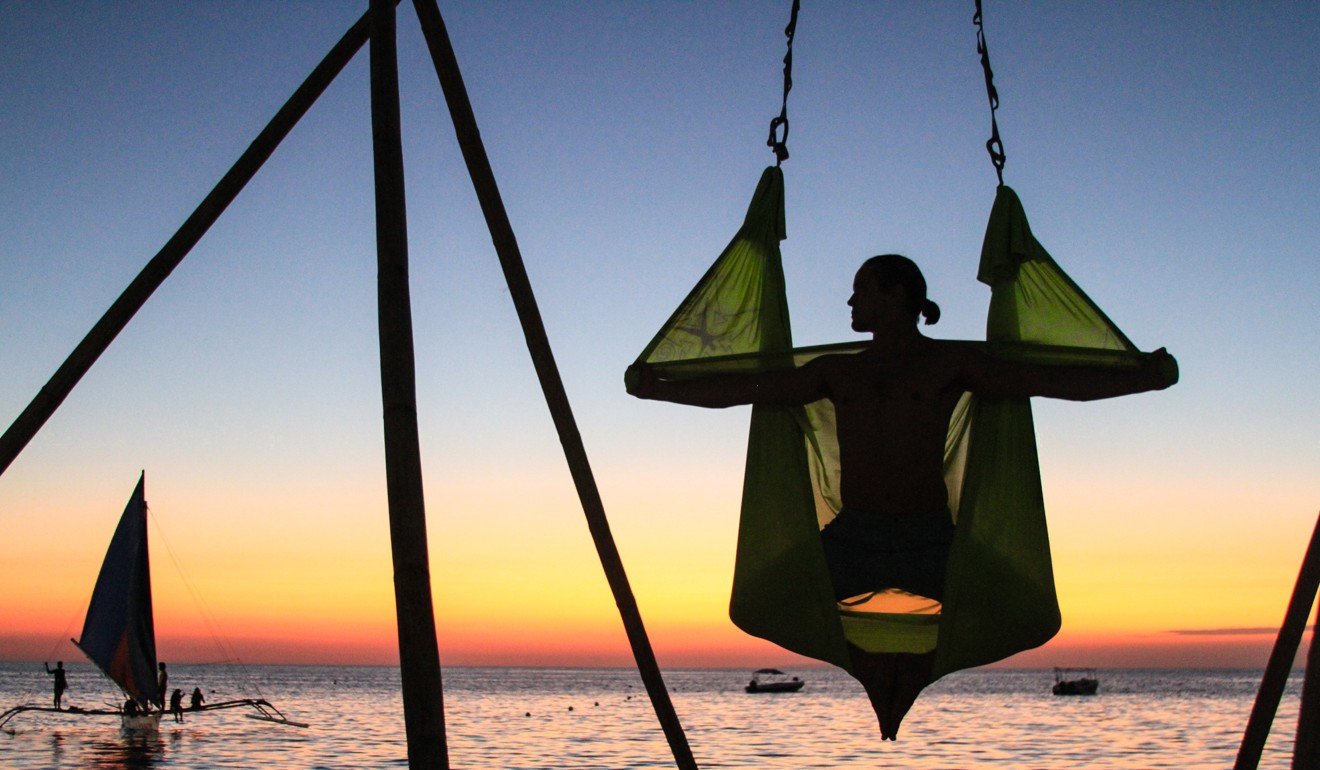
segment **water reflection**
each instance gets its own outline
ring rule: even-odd
[[[167,753],[160,735],[154,731],[122,731],[116,738],[90,740],[86,746],[83,755],[89,763],[89,767],[107,770],[137,770],[156,767],[165,761]]]
[[[62,766],[65,758],[65,748],[66,738],[62,732],[56,731],[51,734],[50,746],[52,758],[55,766]]]

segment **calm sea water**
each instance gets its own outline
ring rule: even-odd
[[[958,673],[929,688],[905,721],[898,742],[879,742],[874,717],[858,685],[832,668],[791,671],[808,681],[801,693],[751,696],[741,690],[750,673],[738,670],[677,670],[664,673],[699,766],[712,768],[1231,768],[1259,681],[1259,671],[1100,671],[1101,694],[1094,697],[1055,698],[1050,671],[986,670]],[[407,767],[397,668],[171,666],[171,684],[187,692],[200,685],[210,701],[261,695],[310,728],[297,729],[248,720],[238,711],[200,714],[179,725],[165,720],[156,734],[124,734],[114,718],[78,718],[49,714],[23,714],[9,724],[15,734],[0,734],[0,767],[8,770],[170,768],[272,768],[304,770]],[[595,768],[616,770],[675,766],[637,673],[622,669],[450,668],[443,672],[450,762],[454,768]],[[0,664],[0,704],[47,703],[50,685],[39,664]],[[1260,767],[1289,768],[1302,676],[1293,674]],[[66,703],[90,708],[114,702],[114,692],[86,665],[73,664]]]

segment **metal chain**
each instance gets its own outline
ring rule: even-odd
[[[787,112],[787,99],[792,86],[791,72],[792,68],[792,47],[801,0],[793,0],[790,20],[784,31],[787,38],[787,50],[784,60],[783,100],[780,114],[771,120],[767,145],[771,147],[777,159],[777,167],[790,156],[786,144],[789,128]],[[782,136],[778,131],[782,127]]]
[[[997,125],[996,113],[999,103],[997,91],[993,83],[993,73],[991,68],[982,19],[982,0],[975,0],[975,11],[973,22],[977,28],[977,51],[980,56],[991,113],[991,136],[986,143],[986,147],[996,171],[999,186],[1003,186],[1003,169],[1006,157]]]

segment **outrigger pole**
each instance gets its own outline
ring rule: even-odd
[[[414,6],[446,99],[459,143],[520,321],[529,352],[558,435],[601,563],[625,628],[638,669],[677,764],[683,770],[696,770],[697,766],[659,670],[612,534],[585,450],[547,336],[527,273],[485,149],[449,37],[435,0],[414,0]]]
[[[369,38],[368,18],[365,14],[347,32],[316,67],[176,232],[113,303],[0,438],[0,476],[7,469],[115,338],[209,229],[273,153],[281,142]]]

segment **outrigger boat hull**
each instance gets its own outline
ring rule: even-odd
[[[72,707],[57,709],[49,706],[19,705],[0,714],[0,730],[13,734],[12,728],[7,727],[8,722],[19,714],[27,712],[40,712],[79,717],[94,716],[119,717],[123,728],[129,730],[149,730],[157,728],[162,717],[173,713],[157,711],[141,714],[126,715],[121,709],[87,709]],[[204,712],[247,707],[253,709],[255,713],[245,714],[248,718],[307,729],[308,724],[291,720],[265,699],[239,699],[204,705],[198,708],[184,709],[183,714],[188,715]]]

